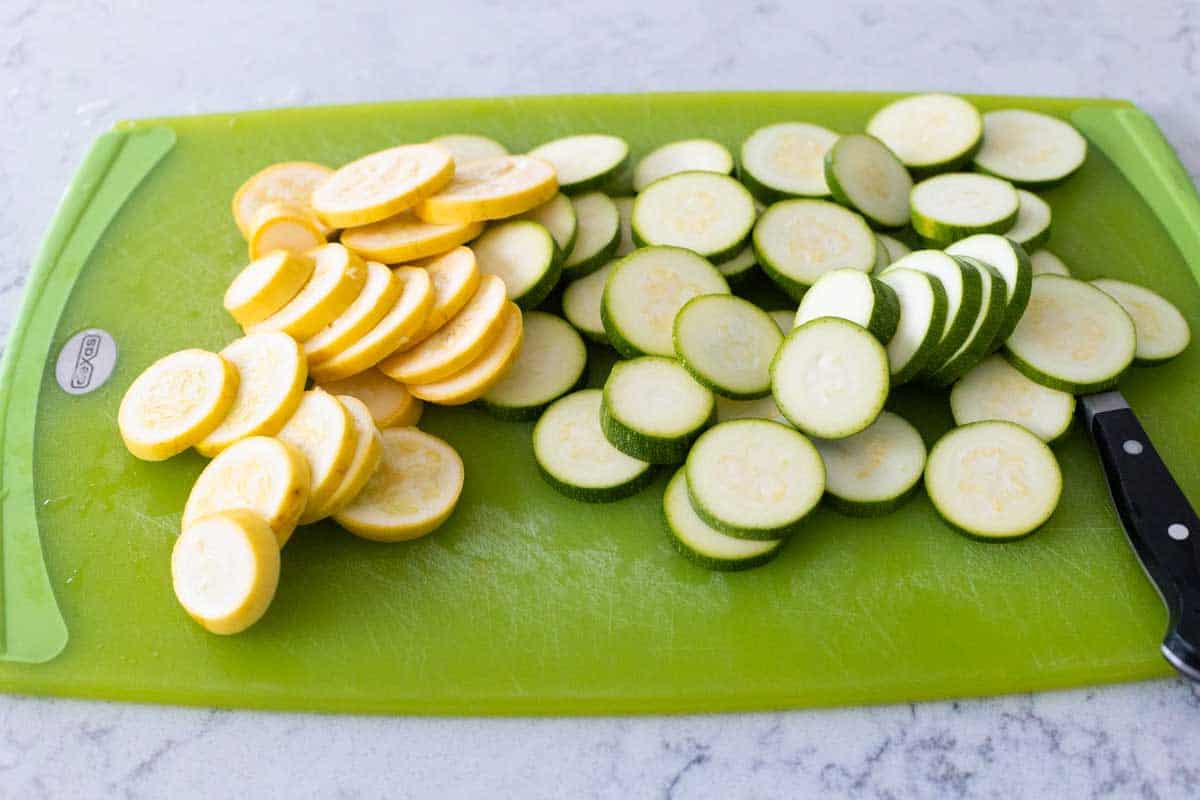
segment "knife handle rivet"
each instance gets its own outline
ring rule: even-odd
[[[1134,455],[1139,455],[1143,452],[1144,448],[1141,442],[1132,439],[1124,441],[1122,448],[1127,454]]]
[[[1179,523],[1173,523],[1168,526],[1167,531],[1169,537],[1177,541],[1182,541],[1187,539],[1190,533],[1188,527]]]

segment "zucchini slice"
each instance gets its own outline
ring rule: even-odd
[[[640,244],[684,247],[717,262],[733,257],[741,250],[754,225],[757,216],[752,195],[738,181],[726,175],[695,171],[674,174],[656,181],[636,197],[632,214],[632,230],[634,241]]]
[[[577,386],[584,376],[587,362],[587,350],[581,337],[571,326],[559,317],[544,312],[532,311],[524,314],[523,340],[517,360],[501,380],[477,401],[485,409],[501,419],[518,420],[534,419],[553,401]]]
[[[548,161],[555,169],[559,186],[564,193],[573,195],[601,187],[616,176],[623,168],[629,156],[629,147],[626,141],[620,137],[603,134],[584,134],[565,137],[545,143],[531,151],[528,155]]]
[[[1028,304],[1033,274],[1032,265],[1026,252],[1021,245],[1006,237],[994,234],[979,234],[959,241],[947,248],[946,252],[952,255],[971,257],[988,265],[998,272],[1006,284],[1005,319],[996,334],[993,349],[1002,345],[1020,320]]]
[[[548,229],[539,223],[523,220],[503,222],[487,231],[471,245],[481,273],[495,275],[504,282],[508,298],[524,309],[533,309],[545,299],[561,277],[562,269],[556,257],[556,244]]]
[[[946,173],[926,179],[915,185],[909,195],[913,229],[928,241],[944,245],[977,233],[1002,233],[1011,228],[1016,219],[1019,207],[1019,199],[1013,186],[1006,181],[986,175],[967,173]]]
[[[926,448],[919,432],[905,419],[889,411],[883,411],[871,425],[861,432],[840,440],[815,440],[814,444],[821,455],[826,471],[826,496],[832,506],[843,513],[854,516],[878,516],[890,513],[909,499],[916,490],[925,468]]]
[[[1019,244],[1028,251],[1041,247],[1049,240],[1051,231],[1052,212],[1048,203],[1038,196],[1024,189],[1017,189],[1019,204],[1017,217],[1012,227],[1004,233],[1005,237]]]
[[[1004,322],[1006,305],[1005,286],[1000,274],[989,265],[966,256],[955,256],[979,272],[981,282],[981,304],[976,318],[967,338],[957,351],[939,365],[934,365],[926,373],[930,382],[935,385],[948,386],[972,368],[995,348],[997,332]]]
[[[617,363],[612,369],[603,389],[604,396],[600,414],[600,423],[606,437],[617,449],[631,456],[651,463],[666,464],[682,462],[695,439],[711,423],[715,413],[714,397],[711,391],[699,383],[674,359],[655,356],[647,356]]]
[[[827,201],[802,199],[779,202],[767,208],[755,224],[752,238],[758,262],[773,281],[797,301],[822,274],[834,269],[849,268],[868,273],[875,267],[878,241],[862,216],[839,205]]]
[[[716,416],[717,422],[724,422],[735,419],[753,418],[758,419],[768,419],[787,425],[791,425],[779,410],[775,403],[774,398],[769,395],[760,399],[742,401],[716,396]]]
[[[945,521],[968,536],[988,541],[1012,540],[1030,534],[1048,520],[1058,505],[1062,487],[1061,470],[1052,452],[1043,441],[1019,425],[1002,421],[982,421],[952,429],[935,444],[929,453],[925,475],[925,488],[935,508]]]
[[[680,468],[668,483],[663,499],[663,509],[668,531],[673,545],[684,557],[705,568],[726,571],[743,570],[762,565],[775,557],[783,544],[782,540],[764,540],[758,541],[732,537],[718,531],[706,523],[695,511],[689,497],[685,468]]]
[[[709,525],[724,534],[742,539],[779,540],[790,534],[818,503],[825,489],[825,470],[818,451],[807,438],[792,428],[769,420],[742,419],[719,424],[702,435],[688,456],[685,471],[691,503],[697,514]]]
[[[555,241],[557,258],[561,262],[572,252],[576,239],[578,228],[576,211],[570,198],[561,193],[558,193],[547,202],[516,217],[515,219],[534,221],[546,227]]]
[[[1147,366],[1165,363],[1181,353],[1190,343],[1190,329],[1187,322],[1176,306],[1160,295],[1142,286],[1113,279],[1098,279],[1090,282],[1115,299],[1133,320],[1136,333],[1135,363]]]
[[[825,176],[830,190],[835,200],[857,211],[876,227],[893,228],[906,225],[910,218],[908,197],[914,183],[906,168],[891,150],[877,138],[866,134],[851,134],[840,137],[825,155]]]
[[[571,250],[565,259],[563,269],[569,279],[576,279],[595,271],[613,258],[619,243],[619,216],[617,208],[611,199],[599,192],[592,192],[572,198],[572,203],[577,222],[577,234]]]
[[[611,445],[605,437],[600,426],[601,389],[588,389],[575,392],[557,400],[546,409],[533,430],[533,452],[541,473],[551,486],[568,497],[588,502],[604,502],[613,501],[636,494],[653,479],[654,472],[651,464],[628,456]]]
[[[873,273],[878,273],[887,267],[890,263],[887,248],[876,233],[876,259],[871,271]]]
[[[636,198],[629,196],[611,198],[618,211],[620,228],[619,241],[615,255],[620,258],[633,252],[637,247],[632,235],[632,216],[634,203]]]
[[[945,290],[937,277],[922,271],[902,267],[887,271],[878,278],[893,290],[897,298],[899,309],[899,318],[896,330],[887,345],[887,350],[892,386],[899,385],[907,382],[923,371],[938,348],[944,330],[948,303]]]
[[[902,268],[913,269],[927,274],[939,280],[946,296],[946,312],[941,339],[926,363],[926,368],[933,369],[939,366],[963,345],[976,321],[982,301],[982,279],[977,271],[943,252],[934,250],[918,250],[894,263],[882,275],[887,275],[893,270]]]
[[[744,141],[741,147],[739,177],[757,198],[766,203],[781,199],[795,197],[824,197],[831,194],[825,177],[824,162],[825,154],[838,139],[838,134],[821,126],[800,122],[783,122],[759,128]]]
[[[883,246],[886,252],[886,264],[880,269],[884,269],[910,253],[912,249],[896,238],[886,234],[881,233],[877,233],[876,236],[878,240]]]
[[[799,305],[794,324],[797,327],[811,320],[822,317],[836,317],[848,320],[868,330],[885,344],[891,339],[896,330],[900,315],[899,302],[891,287],[858,270],[838,269],[826,273],[806,292]]]
[[[734,166],[733,157],[725,146],[713,140],[700,138],[672,142],[659,147],[641,159],[635,167],[633,177],[633,187],[636,192],[641,192],[652,183],[664,177],[682,172],[699,171],[730,175]]]
[[[756,255],[752,246],[746,246],[736,255],[732,258],[717,264],[717,268],[730,284],[732,286],[739,286],[744,284],[754,272],[757,261]]]
[[[675,316],[685,303],[694,297],[705,294],[729,294],[728,284],[718,270],[702,257],[689,250],[673,247],[645,247],[614,263],[602,295],[601,314],[607,338],[622,356],[632,358],[641,355],[674,356],[673,327]]]
[[[1071,277],[1071,272],[1064,262],[1052,252],[1043,248],[1030,253],[1030,257],[1033,275],[1046,274],[1054,274],[1066,277]]]
[[[881,411],[888,396],[890,378],[887,354],[879,341],[864,328],[843,319],[827,317],[808,322],[792,331],[785,339],[771,365],[772,393],[780,410],[791,423],[806,434],[827,439],[845,438],[864,429],[872,423]]]
[[[562,308],[564,317],[581,333],[590,340],[603,344],[608,344],[608,338],[604,326],[601,313],[601,304],[606,283],[612,267],[611,263],[584,277],[576,280],[568,284],[562,295]]]
[[[1087,143],[1083,136],[1069,123],[1041,113],[1016,109],[1007,109],[989,112],[983,115],[983,144],[974,157],[974,164],[979,169],[1018,184],[1034,187],[1052,184],[1065,178],[1082,166],[1087,154]]]
[[[950,406],[956,426],[987,420],[1002,420],[1020,425],[1044,441],[1053,442],[1065,434],[1070,425],[1075,409],[1075,398],[1071,394],[1043,386],[1029,379],[1013,367],[1001,355],[992,355],[976,366],[955,384],[950,394]]]
[[[769,365],[784,337],[775,322],[767,313],[748,301],[731,295],[716,294],[696,297],[686,303],[675,317],[673,336],[676,355],[682,364],[695,379],[717,394],[734,399],[749,400],[769,395],[771,386]]]
[[[1006,354],[1010,362],[1029,378],[1043,385],[1075,394],[1099,392],[1114,387],[1133,361],[1137,340],[1133,320],[1118,302],[1099,288],[1081,281],[1054,275],[1039,275],[1033,281],[1033,288],[1027,311],[1006,343]]]
[[[456,165],[481,159],[502,157],[509,154],[505,146],[490,138],[478,134],[462,133],[453,133],[439,136],[430,140],[431,143],[440,145],[450,151]]]
[[[881,141],[898,157],[903,164],[919,176],[956,169],[967,163],[978,149],[983,137],[983,120],[978,110],[967,100],[953,95],[931,93],[910,96],[892,102],[880,109],[867,123],[867,132]]]

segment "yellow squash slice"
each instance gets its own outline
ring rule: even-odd
[[[455,165],[449,150],[435,144],[416,144],[395,147],[367,155],[342,167],[313,190],[311,197],[312,207],[327,225],[344,228],[365,225],[392,217],[446,186],[454,175]]]
[[[261,207],[256,214],[248,239],[249,256],[253,261],[277,250],[303,254],[326,243],[323,226],[309,209],[293,205],[278,203],[270,203]]]
[[[366,262],[367,276],[366,281],[357,298],[329,325],[304,343],[303,350],[311,365],[333,357],[366,334],[393,308],[401,293],[403,286],[389,268],[377,262]]]
[[[460,164],[452,181],[442,190],[419,203],[413,210],[417,217],[431,223],[445,224],[504,218],[525,212],[547,201],[557,193],[558,187],[554,169],[549,163],[529,156],[502,156]]]
[[[460,405],[472,402],[487,393],[511,369],[519,354],[523,336],[523,319],[520,309],[511,301],[507,306],[503,326],[488,348],[475,360],[462,370],[438,382],[420,385],[410,385],[409,389],[413,395],[425,401],[441,405]]]
[[[480,277],[479,287],[468,304],[434,334],[411,349],[397,353],[379,364],[380,370],[386,375],[405,384],[430,383],[452,375],[465,367],[486,349],[503,322],[507,300],[504,282],[493,274]]]
[[[471,161],[508,155],[507,149],[497,141],[478,134],[447,134],[433,138],[431,142],[442,146],[449,150],[457,166]]]
[[[414,345],[429,337],[460,311],[473,297],[478,288],[481,275],[474,251],[466,247],[458,247],[444,255],[415,264],[427,270],[433,283],[435,298],[422,329],[411,341]]]
[[[305,456],[309,467],[310,481],[308,501],[298,524],[308,524],[321,518],[321,509],[341,483],[349,468],[355,452],[356,438],[353,421],[349,413],[337,398],[318,388],[305,393],[296,411],[278,434],[278,438]]]
[[[413,428],[392,428],[382,432],[384,454],[381,463],[365,487],[351,503],[334,517],[341,526],[361,537],[378,541],[391,542],[415,539],[436,529],[451,515],[461,494],[464,478],[463,462],[455,450],[442,440]]]
[[[403,285],[400,298],[389,312],[365,335],[332,358],[312,366],[311,375],[317,383],[341,380],[369,369],[408,343],[421,328],[434,300],[432,281],[426,271],[418,267],[402,267],[394,270],[395,277]]]
[[[320,387],[337,396],[348,395],[361,401],[368,408],[376,426],[381,429],[417,425],[422,415],[424,403],[412,395],[406,387],[383,374],[378,369],[372,368],[342,380],[322,383]]]
[[[409,213],[405,213],[365,226],[348,229],[341,234],[340,242],[363,257],[390,264],[409,262],[443,253],[476,237],[483,231],[483,222],[470,222],[441,225],[424,222]]]
[[[307,283],[315,268],[315,261],[305,255],[299,255],[283,251],[278,251],[249,263],[231,282],[224,296],[224,307],[241,326],[250,326],[266,319],[286,305]]]
[[[355,499],[370,479],[381,462],[383,451],[383,440],[367,406],[353,396],[343,395],[336,398],[342,403],[352,419],[355,439],[355,446],[352,460],[341,482],[322,507],[315,512],[318,518],[329,517],[341,511]]]
[[[235,367],[240,377],[234,402],[220,424],[194,445],[202,455],[212,457],[239,440],[256,435],[273,435],[279,431],[300,402],[307,376],[306,362],[297,343],[285,334],[276,332],[250,335],[234,341],[221,351],[221,356]]]
[[[309,468],[305,456],[291,446],[273,437],[256,436],[241,441],[225,450],[210,462],[200,474],[192,488],[183,511],[182,526],[185,530],[201,518],[216,513],[239,509],[252,512],[261,517],[275,534],[280,548],[289,539],[308,501],[310,482]]]
[[[310,338],[327,326],[355,300],[365,283],[367,271],[364,261],[340,244],[330,243],[310,252],[315,261],[313,274],[302,290],[280,310],[266,319],[245,329],[250,333],[281,331],[300,341]]]
[[[255,623],[264,615],[276,592],[280,571],[280,551],[274,533],[261,517],[248,511],[229,511],[200,518],[184,529],[172,550],[171,569],[174,591],[182,607],[195,621],[212,633],[227,635],[241,632]]]
[[[267,167],[247,180],[234,195],[232,207],[235,221],[244,236],[248,238],[257,212],[264,205],[271,203],[284,203],[311,209],[310,198],[314,188],[332,175],[333,170],[323,165],[309,162],[284,162]],[[327,237],[334,230],[321,223],[322,234]]]
[[[118,427],[127,448],[135,457],[152,461],[164,460],[191,447],[218,427],[232,408],[238,391],[239,375],[234,365],[219,355],[199,349],[188,349],[163,357],[150,366],[135,379],[124,395],[118,413]]]

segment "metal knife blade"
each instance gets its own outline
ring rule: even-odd
[[[1125,398],[1116,390],[1079,397],[1079,407],[1086,428],[1097,447],[1112,499],[1133,550],[1167,608],[1169,616],[1168,630],[1161,648],[1163,656],[1184,676],[1200,683],[1200,520],[1157,452]]]

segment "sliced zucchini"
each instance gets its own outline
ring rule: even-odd
[[[624,166],[629,154],[628,144],[619,137],[603,134],[585,134],[561,138],[546,143],[530,151],[529,155],[547,161],[555,168],[560,189],[569,196],[601,187],[617,175]]]
[[[752,418],[773,420],[786,425],[791,425],[782,414],[774,402],[774,398],[769,395],[760,399],[742,401],[716,396],[716,417],[718,423],[736,419]]]
[[[911,248],[896,238],[886,234],[881,233],[877,233],[876,237],[883,246],[886,252],[886,259],[887,263],[879,269],[883,269],[912,252]]]
[[[952,255],[971,257],[994,268],[1003,279],[1006,287],[1005,318],[996,334],[993,349],[997,348],[1005,342],[1024,313],[1028,303],[1033,273],[1030,259],[1022,246],[1009,238],[994,234],[979,234],[959,241],[947,248],[946,252]]]
[[[852,436],[838,440],[815,440],[814,444],[822,457],[826,473],[826,495],[832,507],[852,516],[878,516],[890,513],[909,499],[917,489],[925,467],[926,449],[920,434],[915,427],[898,415],[884,410],[868,428]]]
[[[1135,363],[1148,366],[1165,363],[1181,353],[1190,343],[1190,329],[1185,319],[1176,306],[1160,295],[1147,288],[1127,282],[1111,279],[1096,279],[1090,283],[1114,298],[1132,318],[1136,333]]]
[[[600,426],[601,389],[588,389],[575,392],[557,400],[546,409],[533,430],[533,451],[541,473],[551,486],[568,497],[588,502],[609,502],[636,494],[653,479],[654,472],[651,464],[631,457],[614,448],[605,437]]]
[[[976,321],[982,301],[982,279],[977,271],[943,252],[934,250],[917,250],[896,262],[882,274],[887,275],[893,270],[902,268],[913,269],[927,274],[939,280],[946,296],[946,311],[941,338],[936,348],[927,360],[923,374],[939,366],[963,345]]]
[[[788,310],[775,310],[768,313],[784,335],[791,331],[794,326],[795,313]]]
[[[504,156],[509,154],[504,145],[488,137],[476,134],[460,133],[443,135],[430,139],[431,143],[440,145],[450,151],[457,165],[471,161]]]
[[[1029,379],[1013,367],[1001,355],[992,355],[976,366],[955,384],[950,394],[950,405],[955,424],[960,426],[983,420],[1002,420],[1021,425],[1044,441],[1053,442],[1065,434],[1071,422],[1075,408],[1075,398],[1071,394],[1043,386]]]
[[[584,375],[587,361],[587,352],[582,338],[571,326],[559,317],[538,311],[524,313],[522,342],[517,360],[503,377],[478,402],[484,408],[501,419],[528,420],[538,417],[548,404],[577,386]]]
[[[688,456],[685,471],[691,503],[697,514],[709,525],[724,534],[742,539],[779,540],[790,534],[818,503],[825,489],[825,470],[819,454],[811,442],[796,430],[769,420],[742,419],[719,424],[702,435]]]
[[[1038,196],[1024,189],[1017,189],[1019,204],[1017,217],[1012,227],[1004,233],[1005,237],[1019,244],[1028,251],[1041,247],[1049,240],[1051,228],[1052,214],[1049,204]]]
[[[633,206],[636,198],[629,196],[611,198],[617,208],[619,217],[620,233],[619,241],[615,256],[620,257],[627,255],[638,247],[633,239],[632,228],[632,218]]]
[[[988,541],[1012,540],[1030,534],[1047,521],[1057,507],[1062,489],[1061,471],[1053,454],[1043,441],[1019,425],[1002,421],[982,421],[955,428],[944,435],[929,452],[925,474],[925,488],[935,508],[945,521],[969,536]]]
[[[503,281],[510,299],[523,309],[532,309],[542,302],[558,282],[563,270],[556,257],[556,245],[547,227],[535,222],[520,220],[505,222],[491,228],[472,244],[480,273],[496,275]]]
[[[902,267],[885,271],[878,279],[893,290],[898,300],[899,318],[896,330],[887,345],[887,351],[892,385],[900,385],[910,380],[923,371],[937,350],[944,331],[948,303],[945,290],[937,277],[922,271]]]
[[[1031,253],[1030,257],[1033,275],[1046,274],[1054,274],[1066,277],[1071,277],[1070,270],[1062,260],[1049,250],[1042,248]]]
[[[662,178],[646,188],[635,200],[632,216],[632,229],[634,241],[640,244],[684,247],[716,262],[731,258],[741,250],[754,225],[757,214],[751,194],[735,178],[708,172],[684,172]]]
[[[578,227],[576,212],[571,200],[559,192],[547,202],[516,217],[518,219],[533,221],[545,226],[555,241],[558,261],[562,261],[572,252],[576,239]]]
[[[771,206],[760,216],[754,227],[752,239],[758,262],[777,285],[796,300],[823,274],[833,269],[848,268],[870,273],[876,262],[877,239],[861,215],[826,200],[786,200]]]
[[[592,192],[572,198],[572,202],[577,220],[577,233],[573,246],[564,262],[564,274],[570,279],[576,279],[597,270],[614,257],[619,241],[619,215],[616,207],[610,198],[600,192]]]
[[[824,171],[824,156],[838,139],[838,134],[821,126],[800,122],[785,122],[766,126],[756,130],[743,142],[740,153],[739,177],[757,198],[766,203],[781,199],[795,197],[824,197],[830,194]]]
[[[1070,278],[1046,274],[1035,277],[1028,309],[1005,345],[1008,360],[1026,376],[1043,385],[1074,394],[1099,392],[1114,387],[1133,361],[1137,342],[1133,320],[1117,301],[1096,286]]]
[[[871,271],[873,273],[877,273],[883,270],[890,264],[889,255],[886,246],[876,233],[876,259]]]
[[[562,295],[562,308],[564,317],[579,331],[590,340],[603,344],[608,344],[608,338],[604,328],[601,312],[601,304],[606,283],[611,270],[611,263],[590,274],[568,284]]]
[[[880,413],[888,396],[889,370],[887,354],[876,338],[861,326],[840,318],[826,317],[808,322],[793,330],[785,339],[771,365],[772,393],[780,410],[791,423],[806,434],[827,439],[839,439],[855,434],[870,425]]]
[[[688,300],[702,294],[729,294],[728,284],[718,270],[702,257],[689,250],[673,247],[645,247],[614,263],[602,295],[601,314],[605,332],[611,344],[624,356],[630,358],[642,355],[674,356],[673,327],[675,316]]]
[[[667,485],[663,499],[663,511],[673,546],[686,558],[705,568],[727,571],[742,570],[762,565],[775,557],[783,544],[782,540],[751,540],[729,536],[713,528],[696,513],[689,497],[685,468],[680,468]]]
[[[913,229],[928,241],[944,245],[977,233],[1002,233],[1011,228],[1016,219],[1019,207],[1019,199],[1013,186],[1006,181],[989,176],[970,173],[947,173],[925,179],[914,186],[909,196]]]
[[[734,167],[733,157],[725,146],[710,139],[701,138],[677,141],[659,147],[641,159],[635,167],[633,177],[633,189],[639,193],[658,179],[682,172],[703,171],[729,175]]]
[[[696,380],[717,394],[733,399],[748,400],[769,395],[771,386],[769,365],[783,338],[775,322],[767,313],[748,301],[731,295],[716,294],[696,297],[686,303],[675,317],[673,336],[675,352],[680,361]]]
[[[752,246],[746,246],[736,255],[732,258],[717,264],[717,268],[731,285],[741,285],[752,275],[757,264],[756,255]]]
[[[972,368],[994,349],[997,333],[1005,319],[1006,308],[1005,285],[999,273],[991,266],[968,256],[955,256],[961,261],[965,262],[978,271],[981,279],[981,304],[976,318],[967,338],[957,351],[942,363],[927,370],[929,382],[941,386],[948,386]]]
[[[825,178],[835,200],[857,211],[875,226],[887,228],[899,227],[908,224],[910,217],[908,197],[913,185],[912,179],[904,165],[888,147],[875,137],[867,134],[849,134],[839,138],[825,155]]]
[[[899,302],[891,287],[858,270],[848,269],[836,269],[822,275],[805,294],[800,303],[793,325],[797,327],[811,320],[823,317],[836,317],[848,320],[868,330],[885,345],[896,331],[900,313]]]
[[[974,164],[978,169],[1025,186],[1044,186],[1060,181],[1078,169],[1086,158],[1087,142],[1073,126],[1059,119],[1036,112],[1014,109],[987,112],[983,117],[983,144],[974,157]]]
[[[682,462],[693,442],[712,421],[715,414],[715,404],[712,392],[698,382],[674,359],[655,356],[647,356],[617,363],[612,369],[604,387],[604,400],[600,412],[600,424],[607,439],[621,452],[650,463],[665,464]]]
[[[878,111],[867,124],[867,132],[880,140],[910,169],[919,176],[956,169],[967,163],[978,149],[983,137],[983,120],[978,110],[968,100],[952,95],[932,93],[906,97],[888,104]]]

